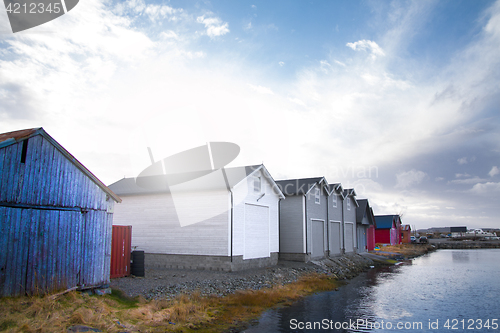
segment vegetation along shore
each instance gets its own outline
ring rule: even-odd
[[[269,308],[288,305],[300,298],[318,292],[335,290],[343,284],[343,280],[349,279],[357,275],[362,271],[381,264],[363,255],[352,254],[308,263],[280,262],[278,266],[266,269],[251,270],[240,272],[213,272],[189,270],[150,269],[144,278],[127,277],[113,280],[111,286],[113,290],[111,295],[97,296],[75,291],[60,295],[3,298],[0,303],[0,331],[11,332],[76,332],[80,331],[125,332],[229,332],[240,331]],[[384,247],[382,252],[400,253],[407,257],[411,257],[431,251],[433,246],[408,244],[403,246]]]

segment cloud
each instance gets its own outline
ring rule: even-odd
[[[345,68],[346,66],[346,64],[340,61],[336,60],[333,61],[340,66]]]
[[[211,17],[210,17],[201,16],[197,17],[197,22],[200,23],[204,24],[206,28],[207,28],[206,33],[210,38],[213,38],[224,35],[230,32],[229,28],[228,27],[228,23],[223,23],[219,18]]]
[[[459,165],[467,164],[468,162],[466,157],[464,157],[457,160],[457,161]]]
[[[399,173],[396,175],[397,183],[395,187],[396,188],[403,188],[401,189],[407,188],[413,185],[419,184],[424,180],[427,175],[425,172],[412,169],[412,170],[405,172]]]
[[[490,177],[494,177],[495,175],[500,174],[500,170],[497,166],[493,166],[489,173],[488,173]]]
[[[461,178],[470,177],[471,175],[467,173],[462,173],[464,174],[460,173],[456,173],[455,176],[457,178]]]
[[[487,180],[474,176],[476,177],[461,179],[456,179],[448,182],[448,184],[475,184],[486,181]]]
[[[352,43],[348,43],[345,45],[356,51],[367,51],[371,52],[372,56],[373,60],[374,59],[378,56],[384,56],[385,54],[381,47],[375,42],[368,40],[362,40]]]
[[[150,21],[155,22],[165,19],[169,21],[176,21],[180,20],[179,14],[183,14],[183,9],[179,8],[174,8],[166,5],[146,4],[144,0],[127,0],[129,1],[121,2],[117,3],[114,8],[114,12],[119,15],[131,14],[135,16],[143,14],[148,17]]]
[[[279,65],[281,67],[285,65],[285,62],[281,61],[280,60]]]
[[[250,87],[255,91],[261,94],[265,94],[274,95],[274,92],[269,88],[265,87],[258,85],[260,86],[254,86],[256,85],[249,84]]]
[[[487,182],[485,183],[479,183],[474,185],[469,191],[471,193],[479,195],[493,195],[494,192],[500,192],[500,183],[491,182]]]

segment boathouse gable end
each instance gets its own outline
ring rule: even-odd
[[[101,182],[72,155],[41,128],[37,128],[0,134],[0,174],[2,185],[0,191],[0,245],[4,249],[0,254],[0,296],[10,296],[51,292],[62,289],[95,287],[109,283],[112,215],[115,202],[121,202],[120,198]]]
[[[182,190],[177,192],[178,186],[146,189],[138,186],[134,179],[125,178],[109,186],[123,196],[124,202],[115,209],[116,224],[133,225],[132,245],[146,252],[146,265],[175,268],[190,268],[228,271],[277,264],[279,246],[278,203],[283,197],[269,173],[263,165],[218,169],[185,185],[180,183]],[[155,181],[145,183],[161,183],[168,184],[168,175],[159,175]]]

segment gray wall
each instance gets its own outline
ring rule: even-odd
[[[334,191],[328,198],[328,217],[329,223],[328,227],[329,237],[329,245],[328,249],[331,256],[335,256],[341,254],[343,246],[343,229],[342,216],[343,204],[342,197]],[[333,205],[335,196],[337,199],[337,204],[335,208]]]
[[[280,201],[280,253],[304,253],[304,214],[303,207],[304,201],[304,196],[301,195],[297,196],[290,196],[285,199]]]
[[[314,193],[317,186],[312,189],[306,197],[306,210],[307,232],[307,252],[312,253],[313,246],[312,245],[313,241],[318,241],[313,239],[312,224],[312,220],[322,220],[324,228],[323,235],[323,246],[326,251],[327,247],[327,223],[328,219],[327,212],[328,198],[324,189],[322,187],[320,190],[320,203],[318,204],[315,203],[315,197]]]
[[[344,215],[344,226],[345,234],[344,239],[346,252],[353,252],[348,248],[351,241],[351,237],[353,238],[352,243],[353,251],[357,250],[356,249],[356,206],[353,199],[349,196],[344,199],[343,203]],[[353,222],[352,234],[347,234],[352,230],[350,229],[348,230],[345,226],[345,222]],[[351,202],[350,206],[350,210],[347,209],[347,201],[349,197]]]

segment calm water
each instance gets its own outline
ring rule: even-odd
[[[500,249],[484,249],[479,250],[441,250],[415,259],[407,264],[379,269],[373,269],[357,277],[335,292],[327,292],[307,297],[290,307],[269,311],[264,314],[257,325],[246,330],[247,333],[308,332],[388,332],[401,331],[424,332],[500,332]]]

